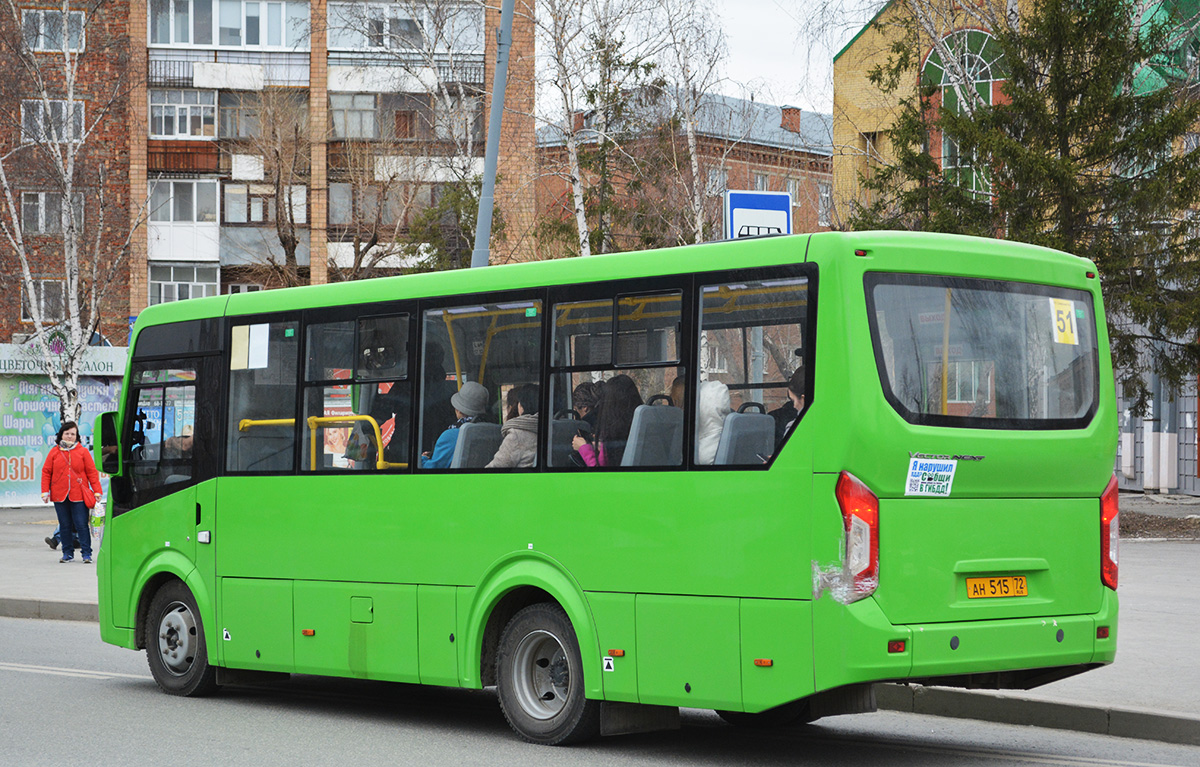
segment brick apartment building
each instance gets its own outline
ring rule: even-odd
[[[322,0],[105,0],[73,6],[67,27],[81,66],[79,99],[87,116],[115,82],[123,82],[122,97],[89,141],[89,158],[107,160],[108,198],[125,209],[124,225],[105,228],[103,252],[116,254],[133,226],[132,248],[106,304],[101,332],[116,345],[125,344],[128,324],[147,304],[262,288],[265,264],[283,262],[285,251],[274,219],[286,217],[300,280],[321,283],[345,275],[368,218],[385,235],[403,230],[414,213],[436,200],[442,185],[482,169],[499,10],[468,2],[328,3]],[[504,239],[493,241],[493,262],[531,257],[534,216],[533,173],[533,22],[523,0],[515,17],[496,200],[506,225]],[[22,2],[20,30],[7,18],[0,20],[9,55],[61,56],[62,13],[58,3]],[[254,143],[258,121],[272,99],[300,110],[296,172],[284,179],[266,148]],[[0,342],[23,341],[33,328],[18,296],[16,256],[0,243],[0,272],[10,276],[0,307]],[[59,203],[39,180],[35,152],[23,148],[6,163],[32,221]],[[22,142],[22,96],[10,81],[0,143],[6,153]],[[44,259],[35,262],[50,318],[59,311],[62,267]],[[55,242],[54,227],[33,227],[32,251]],[[405,264],[404,255],[390,255],[378,264],[385,271]]]
[[[728,189],[790,192],[793,206],[793,231],[800,232],[820,231],[831,227],[832,185],[833,174],[830,115],[709,93],[702,101],[698,127],[698,152],[706,199],[706,239],[722,239],[723,194]],[[551,126],[538,131],[538,183],[537,208],[540,216],[548,216],[567,222],[574,222],[572,195],[568,179],[565,140],[560,129]],[[639,124],[643,127],[627,151],[638,152],[637,146],[662,140],[662,134],[650,135],[667,123],[669,116],[653,117],[661,111],[656,103],[643,104]],[[591,130],[592,114],[575,115],[576,136],[585,147],[596,143],[596,133]],[[666,140],[672,145],[662,155],[687,158],[687,141],[682,129],[669,130]],[[618,249],[642,248],[635,233],[618,231],[614,239]],[[616,195],[631,195],[629,177],[622,176],[614,184]],[[679,172],[690,188],[690,164],[684,161]],[[663,204],[671,205],[671,194],[659,194]]]

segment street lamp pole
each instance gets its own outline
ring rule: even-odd
[[[501,19],[497,37],[497,51],[492,93],[483,178],[478,210],[474,246],[471,262],[471,268],[487,266],[489,262],[489,247],[491,231],[495,181],[498,159],[500,133],[504,106],[510,48],[512,43],[512,31],[515,0],[503,0],[501,8]]]

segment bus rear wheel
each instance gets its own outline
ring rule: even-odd
[[[561,745],[580,742],[598,736],[600,727],[600,701],[586,700],[580,648],[567,614],[555,603],[538,603],[520,610],[507,624],[500,639],[497,657],[497,689],[502,712],[513,730],[528,742],[547,745]]]
[[[208,663],[201,619],[194,599],[188,588],[180,581],[172,581],[159,588],[151,602],[145,626],[145,643],[148,665],[158,687],[166,693],[181,696],[201,696],[211,694],[217,690],[216,669]]]

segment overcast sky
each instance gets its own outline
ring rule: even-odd
[[[869,17],[870,6],[878,7],[879,3],[867,0],[716,0],[725,25],[729,54],[727,74],[731,81],[724,89],[729,95],[744,95],[740,87],[743,83],[757,100],[781,105],[786,104],[828,113],[832,105],[832,55],[848,42]],[[814,15],[819,7],[827,8],[836,5],[843,18],[824,32],[822,41],[814,42]],[[850,11],[848,7],[863,7],[867,10]]]

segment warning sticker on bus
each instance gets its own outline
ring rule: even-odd
[[[905,489],[905,496],[933,496],[946,497],[950,496],[957,463],[955,459],[933,459],[916,456],[911,458],[908,467]]]

